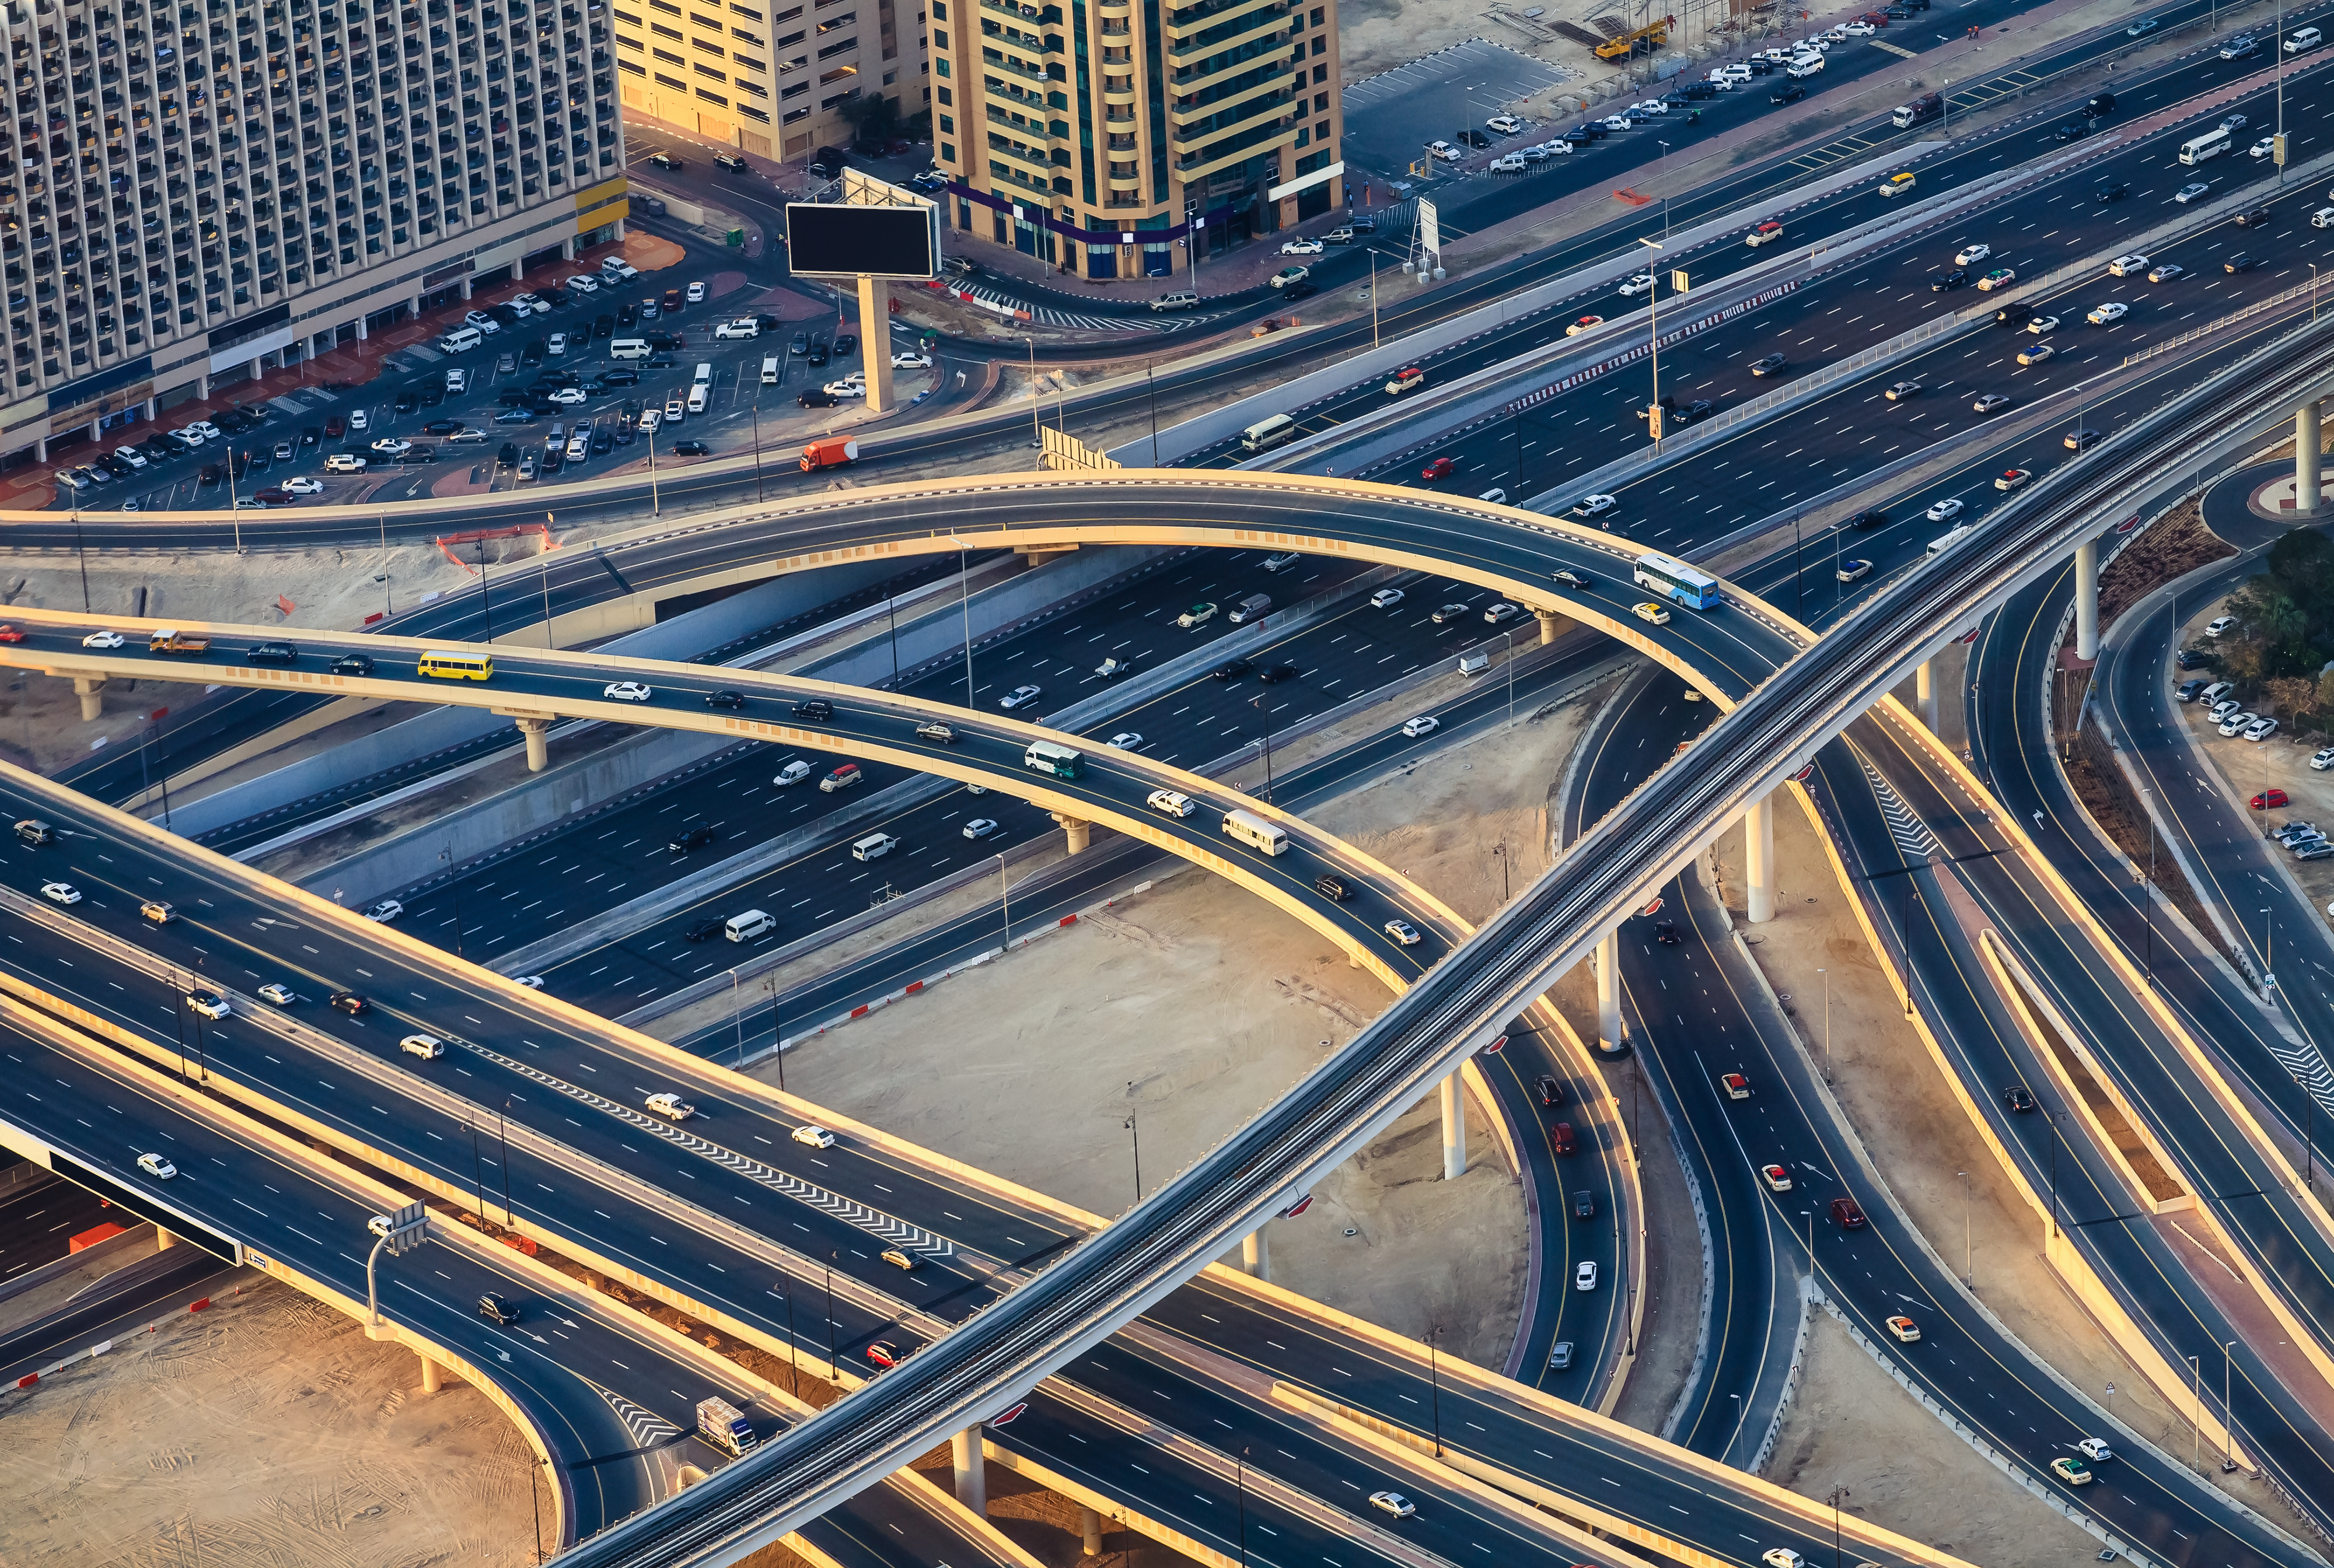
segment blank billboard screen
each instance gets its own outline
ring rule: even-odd
[[[791,202],[786,207],[789,269],[796,274],[873,276],[929,279],[936,274],[935,208],[928,207],[858,207]]]

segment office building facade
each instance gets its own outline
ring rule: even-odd
[[[1297,0],[931,0],[935,149],[953,181],[949,204],[956,230],[1039,256],[1060,270],[1091,277],[1169,275],[1187,271],[1195,248],[1201,258],[1325,213],[1343,202],[1336,5]]]
[[[617,234],[624,211],[623,149],[605,0],[217,0],[164,5],[143,0],[20,0],[7,8],[6,144],[0,148],[0,261],[8,303],[0,459],[37,456],[211,390],[212,381],[275,368],[468,293],[473,276],[512,275],[519,264]]]
[[[890,0],[613,0],[623,109],[645,130],[654,122],[763,158],[796,159],[825,146],[848,147],[854,133],[844,106],[864,95],[884,96],[902,120],[926,103],[921,11],[906,19]]]

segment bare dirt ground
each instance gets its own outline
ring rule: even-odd
[[[2189,1427],[2181,1410],[2153,1390],[2063,1285],[2042,1256],[2040,1224],[1984,1143],[1903,1012],[1901,996],[1871,950],[1803,811],[1788,796],[1774,813],[1779,883],[1776,920],[1746,930],[1750,949],[1818,1062],[1829,1057],[1833,1091],[1857,1135],[1882,1165],[1888,1191],[1949,1268],[1972,1270],[1977,1298],[2035,1354],[2124,1422],[2175,1456],[2189,1451]],[[1962,1500],[1982,1496],[2005,1521],[2030,1516],[2038,1540],[2060,1520],[1989,1467],[1982,1465]],[[1902,1431],[1909,1452],[1934,1464],[1968,1452],[1941,1422],[1924,1415]],[[2208,1463],[2208,1479],[2289,1531],[2304,1533],[2299,1520],[2261,1485],[2219,1475]],[[1738,903],[1743,881],[1741,833],[1723,835],[1715,852],[1721,881]],[[1967,1539],[1952,1529],[1896,1525],[1921,1538]],[[1995,1558],[1963,1548],[1960,1554],[1992,1563]]]
[[[458,1383],[426,1398],[418,1392],[419,1365],[411,1352],[367,1341],[356,1323],[278,1284],[264,1280],[200,1314],[184,1315],[0,1402],[6,1448],[0,1472],[9,1505],[0,1511],[0,1563],[105,1565],[335,1563],[355,1568],[440,1563],[492,1565],[533,1563],[532,1450],[485,1396]]]
[[[1829,1501],[1835,1488],[1844,1488],[1841,1512],[1991,1568],[2065,1568],[2097,1558],[2097,1541],[2030,1497],[1956,1438],[1891,1379],[1828,1313],[1818,1311],[1810,1326],[1799,1390],[1785,1418],[1769,1468],[1770,1478],[1806,1496]]]
[[[1145,1191],[1181,1169],[1382,1011],[1388,996],[1323,937],[1219,880],[1185,872],[1162,880],[1151,892],[789,1053],[788,1088],[806,1098],[1103,1215],[1120,1213],[1133,1198],[1137,1136]],[[1523,1202],[1480,1109],[1470,1105],[1471,1171],[1457,1184],[1442,1182],[1437,1112],[1426,1102],[1320,1186],[1307,1215],[1268,1227],[1274,1281],[1400,1332],[1415,1333],[1440,1321],[1454,1352],[1495,1369],[1503,1363],[1517,1321],[1527,1255]],[[1501,861],[1516,890],[1547,865],[1547,802],[1593,703],[1587,694],[1546,717],[1453,748],[1307,813],[1314,821],[1408,873],[1472,919],[1487,916],[1501,899]],[[943,1047],[933,1028],[940,1006],[951,1023]]]

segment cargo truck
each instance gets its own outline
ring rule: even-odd
[[[1943,101],[1942,92],[1933,92],[1895,108],[1891,122],[1898,129],[1907,129],[1938,117],[1943,113]]]
[[[698,1434],[701,1439],[720,1451],[735,1457],[741,1457],[757,1448],[757,1439],[749,1422],[734,1406],[719,1397],[709,1397],[700,1401],[697,1407]]]
[[[845,465],[856,459],[859,455],[855,439],[836,438],[815,440],[804,447],[800,461],[801,469],[806,472]]]
[[[198,656],[206,653],[211,642],[208,638],[184,633],[175,629],[157,629],[151,632],[149,640],[149,653]]]

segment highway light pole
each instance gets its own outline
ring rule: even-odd
[[[2233,1355],[2235,1340],[2224,1342],[2224,1382],[2223,1403],[2224,1451],[2221,1469],[2223,1474],[2233,1473],[2236,1468],[2233,1456],[2233,1418],[2231,1404],[2233,1387]]]
[[[1249,1450],[1245,1445],[1236,1457],[1236,1468],[1238,1500],[1238,1539],[1241,1568],[1247,1568],[1248,1563],[1245,1542],[1245,1461]]]
[[[830,1381],[839,1375],[839,1364],[837,1361],[833,1313],[833,1295],[832,1278],[834,1263],[838,1255],[836,1251],[831,1249],[830,1257],[825,1267],[825,1313],[827,1337],[829,1342]]]
[[[2313,1150],[2313,1125],[2314,1101],[2306,1083],[2298,1070],[2294,1076],[2304,1107],[2304,1171],[2306,1190],[2314,1191]]]
[[[506,1203],[506,1228],[509,1227],[514,1220],[510,1192],[510,1165],[507,1138],[507,1113],[511,1099],[506,1095],[505,1105],[498,1109],[498,1130],[502,1146],[502,1169]]]
[[[1834,1510],[1835,1517],[1835,1568],[1841,1568],[1842,1562],[1841,1526],[1840,1513],[1843,1500],[1852,1493],[1845,1486],[1835,1486],[1828,1499]]]
[[[1654,453],[1659,454],[1662,430],[1661,425],[1658,360],[1658,321],[1657,307],[1659,277],[1658,271],[1649,267],[1648,305],[1650,332],[1649,349],[1652,369],[1653,400],[1649,411],[1649,423],[1653,431]],[[1664,243],[1639,236],[1639,243],[1657,252],[1664,250]]]
[[[1437,1458],[1442,1457],[1442,1450],[1440,1437],[1439,1396],[1439,1358],[1436,1342],[1440,1332],[1440,1324],[1432,1323],[1424,1340],[1430,1352],[1431,1390],[1434,1454]]]
[[[1269,720],[1261,708],[1263,695],[1251,698],[1251,706],[1257,709],[1262,731],[1257,742],[1262,754],[1267,777],[1264,799],[1268,804],[1272,801],[1273,786],[1269,750]]]
[[[959,544],[960,554],[960,599],[963,619],[967,690],[966,705],[969,709],[975,707],[974,697],[972,654],[972,641],[969,627],[969,546],[958,536],[950,534],[950,541]]]
[[[2271,909],[2264,908],[2258,911],[2264,916],[2264,970],[2262,977],[2262,987],[2266,999],[2274,1002],[2273,912]]]
[[[1007,867],[1004,855],[1000,851],[994,857],[998,864],[1000,881],[1000,898],[1002,909],[1004,931],[1004,946],[1009,949],[1011,940],[1010,933],[1009,889],[1007,874]]]
[[[1971,1206],[1969,1179],[1967,1171],[1958,1171],[1958,1175],[1963,1187],[1964,1201],[1964,1233],[1965,1253],[1964,1286],[1973,1291],[1973,1263],[1971,1224]]]
[[[1828,969],[1818,968],[1818,972],[1822,979],[1825,1063],[1825,1076],[1827,1083],[1832,1081],[1833,1059],[1829,1024],[1828,991]]]
[[[2198,1355],[2186,1358],[2191,1366],[2193,1374],[2192,1395],[2192,1467],[2201,1471],[2201,1359]]]
[[[1138,1124],[1139,1109],[1131,1111],[1123,1126],[1130,1131],[1133,1167],[1134,1197],[1136,1203],[1140,1203],[1142,1188],[1140,1176],[1139,1130]],[[1128,1085],[1131,1092],[1135,1086],[1131,1080]]]

